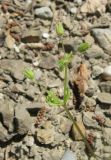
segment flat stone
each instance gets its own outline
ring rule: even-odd
[[[15,123],[15,128],[16,132],[20,135],[23,135],[27,133],[31,128],[32,124],[32,120],[29,113],[28,112],[24,107],[23,109],[24,106],[20,104],[18,104],[15,109],[15,121],[14,125]]]
[[[27,43],[34,43],[35,41],[35,43],[39,42],[39,41],[41,37],[41,32],[37,30],[28,30],[24,31],[24,32],[22,36],[22,40],[21,38],[22,42]]]
[[[52,19],[53,18],[53,14],[50,8],[48,7],[43,7],[35,9],[35,14],[38,18],[47,19]]]
[[[103,72],[102,75],[102,79],[105,80],[110,80],[111,82],[111,65],[105,67]]]
[[[54,135],[55,133],[53,129],[39,129],[37,132],[36,138],[40,143],[45,144],[52,144],[54,141]]]
[[[11,101],[7,100],[3,101],[1,99],[0,104],[0,113],[2,117],[3,121],[3,125],[8,129],[8,131],[12,132],[14,128],[13,125],[14,111],[14,105],[13,101],[9,100]]]
[[[61,160],[77,160],[77,157],[75,153],[70,150],[67,150],[64,154]]]
[[[111,55],[111,29],[93,29],[92,32],[94,37],[98,42],[101,48],[103,48],[107,53]]]
[[[8,59],[5,59],[1,60],[0,64],[0,68],[1,68],[6,71],[9,71],[14,78],[19,80],[23,80],[24,78],[24,77],[23,73],[26,68],[30,68],[30,65],[29,64],[22,61],[22,60]]]
[[[48,56],[50,57],[42,57],[40,62],[39,67],[45,69],[49,69],[47,70],[54,69],[56,66],[56,61],[53,56]]]
[[[92,118],[94,115],[94,113],[90,112],[84,112],[83,115],[83,121],[84,125],[88,128],[97,129],[101,130],[101,128],[98,124],[96,120],[92,119]]]
[[[85,56],[86,57],[90,59],[91,58],[96,58],[94,59],[100,58],[104,58],[106,54],[104,52],[100,47],[96,45],[92,45],[92,47],[87,50]]]
[[[6,142],[7,141],[7,137],[8,135],[7,130],[3,127],[1,123],[0,124],[0,141],[2,142]]]
[[[101,92],[104,92],[111,93],[111,81],[106,81],[104,82],[100,82],[99,85]]]
[[[100,94],[99,92],[97,98],[99,102],[107,104],[111,104],[111,94],[110,93],[102,92]]]
[[[60,128],[63,134],[66,134],[70,132],[72,124],[72,122],[68,119],[62,117],[60,121]]]

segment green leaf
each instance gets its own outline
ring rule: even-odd
[[[57,22],[56,29],[56,33],[60,36],[64,35],[64,30],[63,26],[61,22],[59,22],[58,24]]]
[[[46,101],[49,105],[54,106],[62,106],[63,104],[63,100],[62,100],[58,97],[55,95],[56,94],[51,91],[46,92],[48,93],[47,98],[46,96]]]
[[[67,65],[71,62],[73,55],[72,53],[68,53],[70,54],[66,53],[63,58],[58,61],[58,65],[61,71],[64,69],[65,65]]]
[[[79,52],[83,53],[88,49],[90,48],[90,45],[86,42],[82,43],[81,43],[78,49]]]
[[[23,73],[26,78],[33,80],[35,79],[35,75],[33,70],[29,69],[25,69],[25,71]]]

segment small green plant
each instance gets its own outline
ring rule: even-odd
[[[23,73],[26,79],[27,78],[33,80],[35,79],[35,74],[33,70],[29,69],[25,69]]]
[[[79,52],[84,53],[87,49],[91,48],[90,47],[89,43],[85,42],[83,43],[81,43],[78,49]]]
[[[62,106],[66,112],[68,117],[73,123],[77,129],[84,141],[89,151],[93,157],[97,160],[97,157],[99,157],[95,155],[90,145],[87,140],[87,139],[82,132],[80,128],[76,122],[76,121],[73,117],[73,116],[70,112],[67,107],[67,103],[70,97],[70,90],[68,84],[68,67],[73,57],[73,54],[71,53],[66,53],[63,58],[58,61],[58,64],[60,71],[64,71],[64,92],[63,99],[60,99],[56,94],[51,91],[46,92],[49,94],[46,96],[46,100],[49,105],[54,106]],[[59,36],[61,36],[60,39],[64,34],[64,30],[62,24],[59,22],[56,26],[56,31]],[[84,52],[90,47],[88,43],[82,43],[79,47],[79,51],[83,53]],[[62,47],[63,45],[63,40],[62,42]],[[63,49],[64,51],[64,46]]]

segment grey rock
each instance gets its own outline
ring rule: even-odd
[[[21,105],[23,104],[18,104],[15,109],[15,127],[16,131],[19,135],[23,135],[27,133],[30,129],[32,124],[32,120],[27,110],[22,107],[25,107]]]
[[[108,82],[100,82],[99,85],[101,92],[104,92],[111,93],[111,81],[106,81]]]
[[[107,53],[111,55],[111,29],[93,29],[92,32],[95,38],[98,42],[101,48],[103,48]]]
[[[106,67],[105,67],[102,75],[102,79],[105,80],[111,80],[111,65],[110,65]]]
[[[56,66],[56,61],[53,56],[48,56],[50,57],[43,57],[42,56],[41,61],[39,65],[40,68],[49,69],[47,70],[54,69]]]
[[[94,129],[98,129],[101,130],[101,128],[98,124],[96,120],[92,119],[93,115],[94,117],[94,113],[90,112],[84,112],[83,115],[83,122],[86,127]]]
[[[26,145],[26,146],[31,147],[34,145],[34,140],[33,136],[26,136],[24,140],[24,141]]]
[[[92,77],[92,78],[96,78],[97,77],[103,73],[103,68],[99,67],[101,66],[96,65],[94,66],[93,66],[92,70],[93,68]]]
[[[36,139],[42,144],[52,144],[54,141],[54,137],[55,133],[54,129],[49,129],[51,128],[47,129],[38,129],[36,136]]]
[[[12,60],[7,59],[3,59],[2,61],[1,59],[0,68],[1,68],[5,70],[6,71],[10,72],[11,74],[15,79],[22,80],[24,79],[24,77],[23,73],[24,69],[29,68],[30,68],[30,65],[29,64],[22,61],[23,60],[19,60],[11,59]]]
[[[102,136],[103,142],[104,143],[102,144],[109,145],[111,146],[111,133],[110,135],[111,131],[111,128],[104,128],[103,133],[103,138]]]
[[[0,115],[2,116],[3,124],[8,130],[9,132],[13,132],[13,128],[14,130],[13,125],[14,110],[14,105],[13,101],[9,100],[11,101],[6,100],[4,101],[0,101]]]
[[[111,94],[109,93],[104,92],[100,92],[100,94],[99,92],[97,98],[99,102],[106,104],[111,104]]]
[[[23,32],[22,39],[21,38],[22,42],[27,43],[35,43],[36,41],[36,43],[40,41],[41,36],[41,32],[37,30],[27,30]]]
[[[35,9],[35,15],[40,18],[45,19],[52,19],[53,18],[53,14],[50,8],[48,7],[43,7]]]
[[[8,135],[7,130],[3,127],[1,123],[0,124],[0,141],[2,142],[6,142],[8,139]]]
[[[77,160],[77,157],[75,153],[70,150],[67,150],[64,154],[61,160]]]
[[[87,50],[85,56],[86,57],[90,59],[93,58],[106,58],[107,56],[104,52],[100,47],[96,45],[92,45],[92,47]]]
[[[69,133],[71,129],[72,123],[69,119],[65,118],[62,117],[60,121],[60,128],[63,134],[65,134]]]

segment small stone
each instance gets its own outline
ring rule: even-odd
[[[87,128],[98,129],[100,130],[101,128],[98,124],[96,120],[92,119],[93,115],[94,117],[94,113],[90,112],[84,112],[83,115],[83,122],[84,124]]]
[[[35,74],[36,80],[39,80],[40,79],[42,75],[42,71],[39,69],[38,68]]]
[[[98,42],[101,48],[103,48],[110,56],[111,54],[111,30],[109,29],[102,29],[96,28],[98,29],[93,29],[92,32],[94,37]]]
[[[71,10],[69,10],[71,14],[76,14],[77,12],[77,8],[75,7],[71,8],[69,9]]]
[[[100,82],[99,85],[101,92],[104,92],[111,93],[111,81],[106,81],[104,82]]]
[[[39,129],[37,132],[37,133],[36,137],[38,141],[42,144],[52,144],[54,141],[54,135],[55,133],[53,129]]]
[[[35,9],[35,14],[38,18],[47,19],[52,19],[53,18],[53,14],[50,8],[48,7],[43,7]]]
[[[49,34],[47,33],[43,33],[42,36],[43,38],[48,39],[49,38]]]
[[[31,147],[34,145],[34,138],[31,136],[26,136],[24,140],[26,145],[26,146]]]
[[[110,145],[111,147],[111,133],[110,135],[111,131],[111,128],[104,128],[103,133],[103,144],[108,145]]]
[[[68,119],[62,117],[60,121],[60,128],[63,134],[66,134],[70,132],[72,124],[72,122]]]
[[[99,102],[106,104],[111,104],[111,94],[110,93],[102,92],[100,94],[99,92],[97,98]]]
[[[99,67],[101,66],[96,65],[94,66],[93,66],[92,70],[93,68],[92,77],[92,78],[96,78],[97,77],[103,73],[103,68]]]
[[[6,142],[7,140],[7,136],[8,138],[7,134],[8,136],[7,131],[4,127],[3,127],[1,123],[0,124],[0,141],[2,142]]]
[[[77,160],[77,157],[75,153],[70,150],[67,150],[64,154],[61,160]]]
[[[48,56],[50,57],[42,57],[40,62],[39,65],[40,68],[49,69],[47,70],[54,69],[56,66],[56,61],[53,56]]]
[[[105,53],[103,51],[100,47],[96,45],[92,45],[92,47],[87,50],[85,56],[86,57],[90,59],[93,58],[97,59],[98,58],[104,58],[105,57]]]
[[[111,80],[111,65],[109,66],[107,66],[104,70],[102,75],[102,79],[105,80]]]

